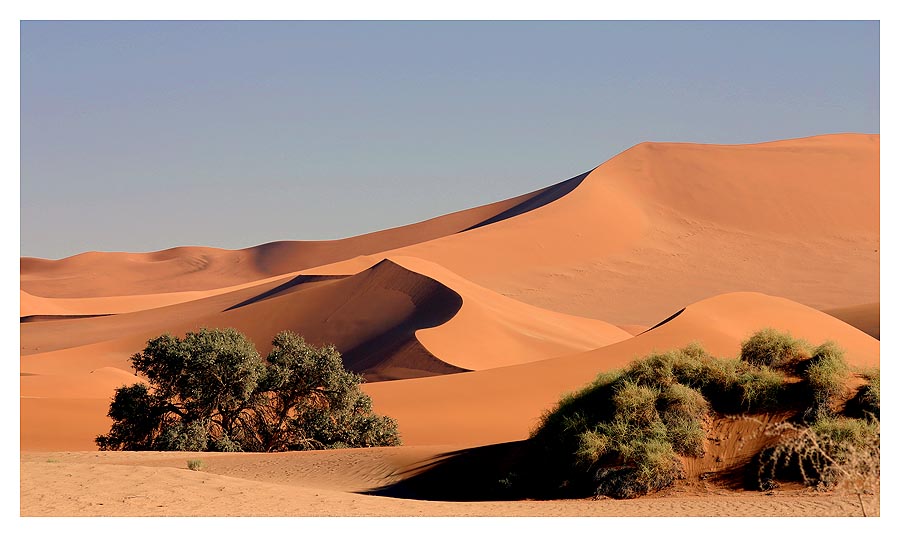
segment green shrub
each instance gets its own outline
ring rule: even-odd
[[[778,369],[790,367],[809,358],[809,345],[803,340],[793,338],[788,332],[780,332],[771,328],[767,328],[753,334],[750,338],[742,343],[740,357],[742,361],[758,366],[766,366]]]
[[[202,460],[196,459],[189,459],[187,462],[187,466],[189,470],[195,471],[199,471],[204,466]]]
[[[832,342],[826,342],[815,349],[802,374],[808,384],[812,401],[811,412],[813,416],[827,416],[833,414],[833,407],[845,394],[845,385],[849,372],[849,368],[843,358],[843,350]]]
[[[880,370],[876,368],[862,372],[862,376],[868,381],[858,389],[856,395],[847,403],[848,411],[851,415],[863,418],[872,419],[880,419]]]
[[[557,405],[543,415],[530,440],[533,457],[528,467],[517,473],[518,483],[533,487],[527,493],[537,498],[540,494],[583,496],[593,494],[624,498],[647,493],[669,485],[682,472],[679,456],[696,457],[703,456],[710,411],[724,414],[782,409],[800,412],[807,407],[832,408],[840,398],[848,370],[838,347],[829,341],[811,350],[806,342],[768,328],[750,336],[743,344],[739,359],[724,360],[713,357],[696,344],[665,352],[654,352],[620,370],[600,375],[586,387],[563,397]],[[831,469],[800,445],[787,443],[781,447],[774,447],[758,459],[761,480],[772,480],[775,467],[800,469],[822,482],[833,480]],[[797,436],[826,447],[825,455],[840,461],[841,447],[854,438],[873,438],[867,428],[855,436],[840,432],[860,425],[821,421],[824,414],[819,412],[816,428]],[[866,402],[877,401],[879,385],[877,373],[858,397]],[[799,374],[804,382],[787,381]]]
[[[736,384],[740,392],[741,404],[745,409],[769,409],[777,405],[780,395],[784,392],[785,384],[785,377],[782,372],[763,366],[755,370],[743,370],[738,375]]]
[[[183,339],[166,335],[150,340],[144,350],[130,358],[135,370],[150,382],[116,389],[108,414],[114,421],[109,433],[95,438],[100,450],[269,451],[395,445],[399,443],[396,424],[392,419],[374,414],[370,399],[359,387],[363,377],[344,369],[340,354],[332,346],[318,347],[307,344],[301,336],[284,331],[275,336],[272,350],[264,362],[248,338],[233,329],[217,330],[202,329],[195,333],[189,332]]]
[[[617,386],[612,401],[615,407],[617,417],[625,421],[639,425],[647,425],[659,419],[656,405],[659,394],[659,390],[652,387],[638,385],[633,381],[627,380]]]

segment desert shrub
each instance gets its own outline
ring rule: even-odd
[[[742,343],[740,357],[742,361],[758,366],[766,366],[779,369],[790,367],[810,357],[809,346],[804,340],[793,338],[788,332],[780,332],[771,328],[766,328],[755,333]]]
[[[616,410],[616,417],[622,420],[639,425],[647,425],[659,419],[656,404],[660,394],[658,390],[651,387],[639,385],[630,380],[626,381],[618,385],[614,393],[612,401]]]
[[[866,383],[860,386],[853,398],[847,404],[847,410],[850,415],[857,417],[869,419],[880,419],[880,370],[876,368],[862,372],[862,376],[866,379]]]
[[[362,377],[345,370],[339,353],[332,347],[314,347],[295,334],[283,331],[274,338],[272,351],[264,362],[247,338],[233,329],[217,330],[202,329],[181,339],[166,335],[150,340],[143,351],[132,356],[132,364],[150,383],[117,388],[108,414],[114,421],[109,433],[96,438],[100,450],[265,451],[394,445],[399,443],[395,421],[373,413],[369,397],[359,389]]]
[[[778,404],[780,395],[785,391],[785,376],[782,372],[763,366],[753,370],[744,370],[739,372],[736,382],[737,389],[740,393],[741,405],[746,409],[770,409]]]
[[[849,371],[849,368],[843,358],[844,353],[834,342],[825,342],[817,347],[803,369],[802,376],[806,381],[810,391],[811,405],[809,413],[814,417],[827,416],[831,415],[835,405],[845,394],[845,386]]]
[[[813,427],[789,432],[783,441],[757,457],[758,482],[770,482],[779,474],[793,471],[803,478],[826,484],[846,469],[847,446],[862,452],[859,438],[878,441],[866,421],[846,422],[825,421],[841,397],[848,370],[841,350],[829,341],[813,349],[803,341],[768,328],[752,335],[743,343],[740,359],[718,359],[708,354],[698,343],[667,352],[654,352],[620,370],[602,374],[584,388],[567,395],[542,416],[530,439],[531,458],[516,472],[520,492],[531,497],[604,495],[619,498],[635,497],[668,486],[681,474],[681,457],[702,457],[711,411],[721,415],[744,412],[787,410],[802,415],[805,408],[815,408]],[[859,391],[860,408],[865,405],[867,414],[877,416],[879,383],[877,372],[868,374],[869,383]],[[818,446],[822,455],[814,455],[808,443]]]
[[[187,468],[193,471],[198,471],[202,469],[203,465],[203,461],[198,459],[189,459],[187,462]]]
[[[637,497],[670,486],[681,473],[681,464],[670,443],[660,439],[648,438],[632,444],[632,456],[624,460],[622,465],[602,467],[597,470],[594,478],[596,494],[622,499]]]
[[[880,424],[876,421],[839,417],[823,417],[808,427],[798,428],[781,435],[783,439],[775,445],[762,451],[757,458],[757,476],[759,489],[773,488],[777,480],[795,480],[820,489],[832,489],[848,481],[864,485],[876,481],[880,470]]]
[[[587,493],[625,498],[647,493],[669,485],[682,472],[678,455],[702,456],[705,436],[702,421],[707,417],[709,405],[700,392],[679,382],[704,368],[702,360],[708,358],[697,345],[681,350],[654,354],[633,363],[625,370],[602,374],[585,388],[562,398],[555,407],[544,415],[532,438],[542,462],[540,476],[532,475],[542,486],[555,490],[566,489],[576,495]],[[575,454],[573,461],[562,455],[566,453]]]

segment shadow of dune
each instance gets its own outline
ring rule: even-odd
[[[411,271],[388,260],[383,260],[367,271],[376,280],[379,287],[400,292],[413,302],[415,308],[411,314],[396,317],[395,324],[384,331],[373,333],[369,338],[350,348],[342,350],[343,359],[349,369],[363,374],[367,381],[382,381],[465,372],[469,370],[445,362],[427,350],[414,335],[417,331],[443,325],[455,316],[463,306],[463,299],[456,291],[428,277]],[[383,318],[391,318],[392,307],[384,303]],[[368,295],[357,296],[357,300],[367,300]]]
[[[30,323],[63,320],[78,319],[110,316],[115,314],[74,314],[72,315],[29,315],[20,317],[20,323]]]
[[[637,335],[639,335],[647,333],[653,330],[662,326],[671,321],[677,317],[685,311],[685,308],[682,308],[676,312],[645,331]]]
[[[546,188],[543,192],[486,220],[472,226],[462,231],[463,232],[475,229],[495,223],[524,214],[549,204],[563,197],[571,192],[578,187],[592,170],[579,175]]]
[[[265,292],[245,300],[226,309],[223,311],[228,311],[236,309],[277,296],[292,288],[305,284],[323,281],[342,279],[348,277],[343,275],[298,275],[292,279]]]
[[[525,454],[527,442],[523,440],[460,450],[439,455],[411,466],[399,472],[400,480],[390,485],[364,491],[363,494],[396,498],[438,501],[483,501],[515,499],[505,481],[513,467]]]

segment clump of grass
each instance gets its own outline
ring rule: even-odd
[[[659,390],[651,386],[640,385],[629,379],[621,383],[616,388],[612,400],[615,407],[616,417],[621,420],[638,425],[648,425],[660,419],[656,408],[657,400],[660,394]]]
[[[845,385],[850,370],[844,359],[844,351],[833,342],[828,341],[816,347],[811,358],[806,363],[802,375],[808,385],[812,402],[810,412],[815,418],[833,415],[833,408],[839,400],[845,396]]]
[[[204,465],[203,461],[198,459],[188,459],[187,462],[187,469],[194,471],[198,471],[202,469]]]
[[[755,333],[742,343],[740,357],[742,361],[758,366],[766,366],[778,369],[783,369],[797,364],[809,358],[810,354],[809,344],[801,339],[796,339],[787,332],[781,332],[771,328],[766,328]]]
[[[863,418],[878,420],[880,419],[880,369],[876,368],[863,371],[860,375],[868,381],[858,389],[854,397],[847,403],[848,411],[851,415]]]

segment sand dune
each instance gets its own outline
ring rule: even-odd
[[[825,310],[824,312],[843,321],[880,340],[880,302],[865,304]]]
[[[41,297],[102,297],[166,293],[215,289],[254,281],[328,263],[426,241],[510,217],[546,204],[567,193],[583,179],[583,175],[546,188],[506,200],[441,216],[418,223],[335,241],[278,241],[240,250],[228,250],[204,247],[180,247],[149,253],[90,252],[59,260],[22,257],[20,264],[22,290]]]
[[[879,290],[879,137],[875,135],[831,135],[759,144],[733,146],[668,143],[641,143],[597,167],[569,194],[548,205],[496,224],[379,254],[411,256],[431,260],[476,283],[516,299],[547,309],[623,324],[651,324],[667,313],[711,295],[739,290],[755,291],[780,296],[821,309],[877,301]],[[373,263],[372,257],[361,257],[305,271],[311,274],[352,274]]]
[[[30,371],[34,364],[64,361],[88,367],[102,366],[82,357],[80,346],[99,344],[106,348],[106,354],[119,348],[120,367],[127,363],[127,356],[142,349],[147,339],[164,332],[179,334],[202,327],[235,327],[250,336],[262,353],[268,352],[271,339],[279,330],[292,329],[316,344],[332,343],[343,353],[347,366],[375,380],[450,373],[522,363],[599,347],[631,337],[627,332],[601,321],[573,317],[522,304],[475,285],[434,264],[410,258],[389,259],[351,277],[334,279],[292,277],[169,307],[107,317],[32,323],[22,326],[23,355],[41,354],[23,362],[23,370]]]
[[[294,274],[286,274],[230,286],[199,291],[188,291],[140,295],[106,296],[79,298],[50,298],[35,296],[20,289],[20,317],[23,322],[48,320],[52,317],[68,317],[105,315],[135,312],[188,302],[279,281]]]
[[[620,367],[655,350],[663,351],[697,341],[716,356],[733,357],[739,353],[741,341],[755,331],[765,327],[773,327],[817,343],[831,339],[846,349],[848,362],[859,367],[879,364],[879,342],[866,334],[824,313],[784,299],[755,293],[733,293],[715,297],[693,304],[661,326],[625,341],[588,352],[509,367],[438,377],[368,384],[364,388],[372,397],[378,411],[396,417],[406,445],[453,443],[479,445],[518,440],[526,437],[544,411],[555,403],[562,394],[579,388],[594,378],[597,373]]]

